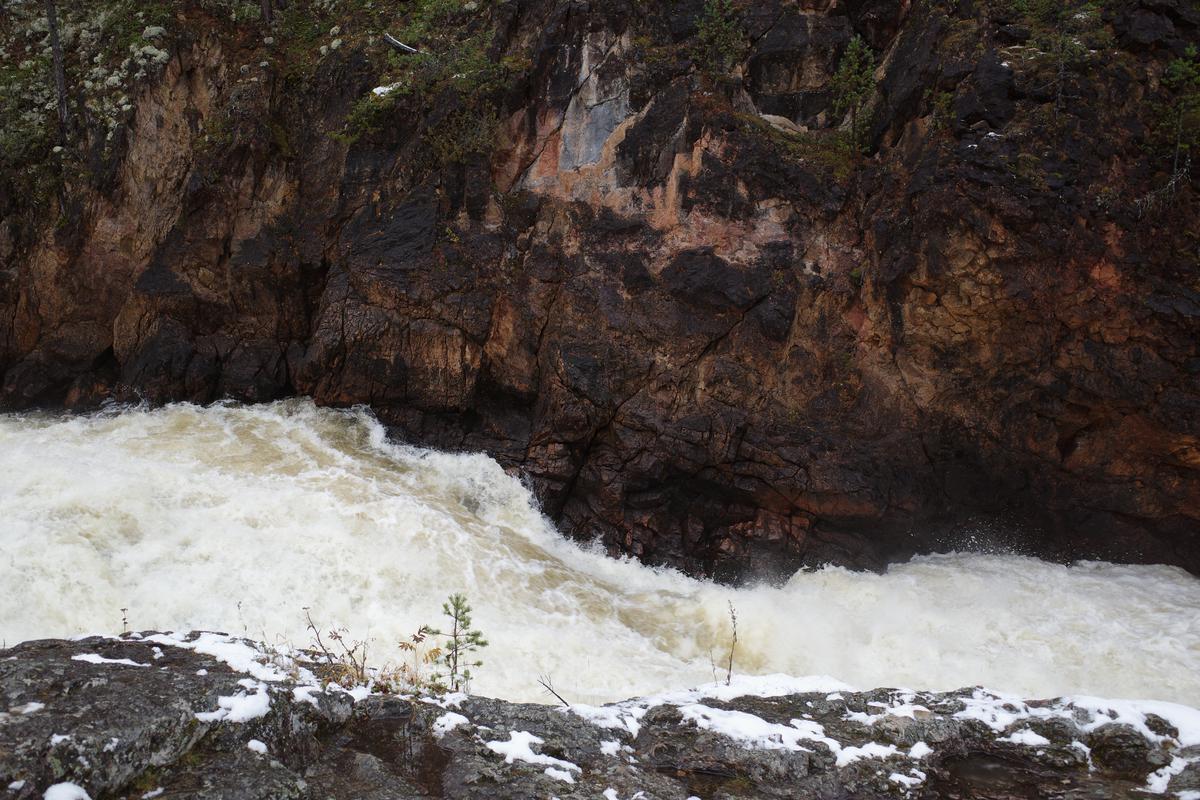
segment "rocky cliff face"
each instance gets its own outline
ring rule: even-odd
[[[1200,789],[1200,734],[1194,709],[1159,702],[1149,712],[1128,701],[1023,701],[976,690],[939,694],[886,690],[860,693],[774,676],[601,707],[516,704],[463,695],[427,699],[312,686],[306,668],[222,635],[206,634],[28,642],[0,653],[0,796],[7,798],[153,798],[395,800],[413,798],[590,798],[660,800],[759,798],[1034,800],[1049,797],[1104,800],[1164,795],[1193,798]]]
[[[87,33],[133,11],[123,2],[100,24],[64,11],[74,116],[66,149],[9,148],[0,211],[0,369],[4,405],[86,407],[103,400],[263,400],[299,392],[331,405],[367,403],[405,439],[440,447],[482,449],[527,476],[547,511],[568,535],[601,539],[610,550],[721,577],[786,573],[807,562],[873,567],[918,550],[982,540],[1060,556],[1172,562],[1200,572],[1200,228],[1195,181],[1161,150],[1160,109],[1174,98],[1162,72],[1197,36],[1200,14],[1191,0],[1111,0],[1089,26],[1049,25],[1021,2],[776,1],[715,6],[728,37],[712,37],[714,3],[521,0],[459,4],[425,0],[382,11],[371,3],[292,0],[268,26],[237,3],[191,0],[149,5],[128,26],[133,56],[91,81],[84,59],[103,64],[105,37]],[[864,155],[855,154],[831,109],[831,76],[856,33],[875,53],[874,91],[862,110]],[[41,3],[18,2],[4,27],[15,82],[45,66]],[[407,31],[430,55],[389,57],[379,31]]]

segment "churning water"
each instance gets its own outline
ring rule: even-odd
[[[307,646],[303,608],[326,626],[337,624],[373,641],[372,661],[398,660],[396,644],[424,622],[437,623],[446,594],[464,591],[475,608],[475,623],[490,639],[473,690],[510,699],[545,700],[536,679],[546,673],[569,700],[595,702],[709,682],[728,644],[728,601],[738,612],[737,672],[831,675],[855,685],[947,689],[976,684],[1036,696],[1076,693],[1169,700],[1200,706],[1200,581],[1176,568],[1084,563],[1066,567],[1017,556],[951,554],[920,558],[877,576],[831,568],[796,575],[785,586],[732,589],[608,557],[564,540],[540,515],[524,487],[485,455],[450,455],[393,444],[369,413],[320,410],[306,400],[251,407],[177,405],[155,410],[129,409],[83,417],[0,416],[0,636],[8,641],[120,630],[123,607],[133,629],[215,629]]]

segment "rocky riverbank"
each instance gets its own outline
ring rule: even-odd
[[[1111,701],[1094,698],[1024,701],[974,688],[940,694],[882,689],[858,693],[830,679],[754,678],[600,707],[517,704],[472,696],[410,697],[319,687],[306,663],[228,636],[215,634],[164,635],[147,633],[108,638],[32,641],[0,652],[0,798],[190,798],[388,800],[403,798],[592,798],[618,799],[753,798],[1144,798],[1148,792],[1189,800],[1200,798],[1200,711],[1168,703]]]

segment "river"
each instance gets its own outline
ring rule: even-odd
[[[256,406],[125,408],[84,416],[0,415],[0,635],[10,644],[30,638],[121,632],[123,615],[134,630],[221,630],[294,646],[309,645],[305,608],[324,627],[338,625],[371,644],[370,659],[379,664],[401,658],[397,645],[423,623],[437,623],[446,594],[463,591],[474,608],[475,622],[490,642],[472,688],[476,692],[517,700],[550,701],[536,681],[545,674],[570,701],[601,702],[711,681],[728,651],[730,602],[738,617],[737,673],[827,674],[862,688],[889,686],[944,690],[977,684],[1031,696],[1078,694],[1168,700],[1200,707],[1200,581],[1178,568],[1082,562],[1068,567],[1014,555],[953,553],[921,557],[877,575],[832,568],[797,574],[786,585],[728,588],[620,559],[563,539],[540,513],[526,488],[485,455],[441,453],[392,443],[369,412],[319,409],[306,400]]]

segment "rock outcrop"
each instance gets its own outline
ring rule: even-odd
[[[442,25],[440,42],[473,41],[502,75],[455,71],[425,93],[404,88],[362,100],[409,67],[376,37],[385,21],[371,5],[290,2],[271,26],[231,19],[222,0],[178,0],[135,54],[125,102],[104,125],[85,113],[56,173],[10,160],[0,211],[0,399],[6,407],[90,407],[105,400],[262,400],[303,393],[327,405],[367,404],[404,439],[437,447],[483,449],[526,477],[562,531],[643,559],[725,579],[782,574],[814,562],[873,567],[933,547],[1012,546],[1044,556],[1175,563],[1200,573],[1200,299],[1196,179],[1172,172],[1154,134],[1165,65],[1197,37],[1200,14],[1184,0],[1113,0],[1070,63],[1051,63],[1031,22],[1002,2],[755,2],[735,6],[737,45],[716,71],[697,44],[704,3],[543,0],[467,3]],[[861,158],[835,129],[829,80],[853,35],[862,35],[879,58]],[[10,55],[39,48],[38,3],[18,2],[4,31]]]
[[[665,800],[692,798],[949,798],[1001,800],[1044,798],[1143,798],[1149,790],[1186,798],[1200,792],[1200,711],[1169,704],[1098,700],[1026,702],[975,690],[938,694],[885,690],[854,694],[826,679],[801,681],[772,676],[601,707],[516,704],[464,695],[418,698],[314,686],[305,666],[223,635],[130,634],[123,637],[33,641],[0,652],[0,798],[34,800],[56,785],[64,797],[277,800],[284,798],[371,800],[410,798],[605,798]]]

